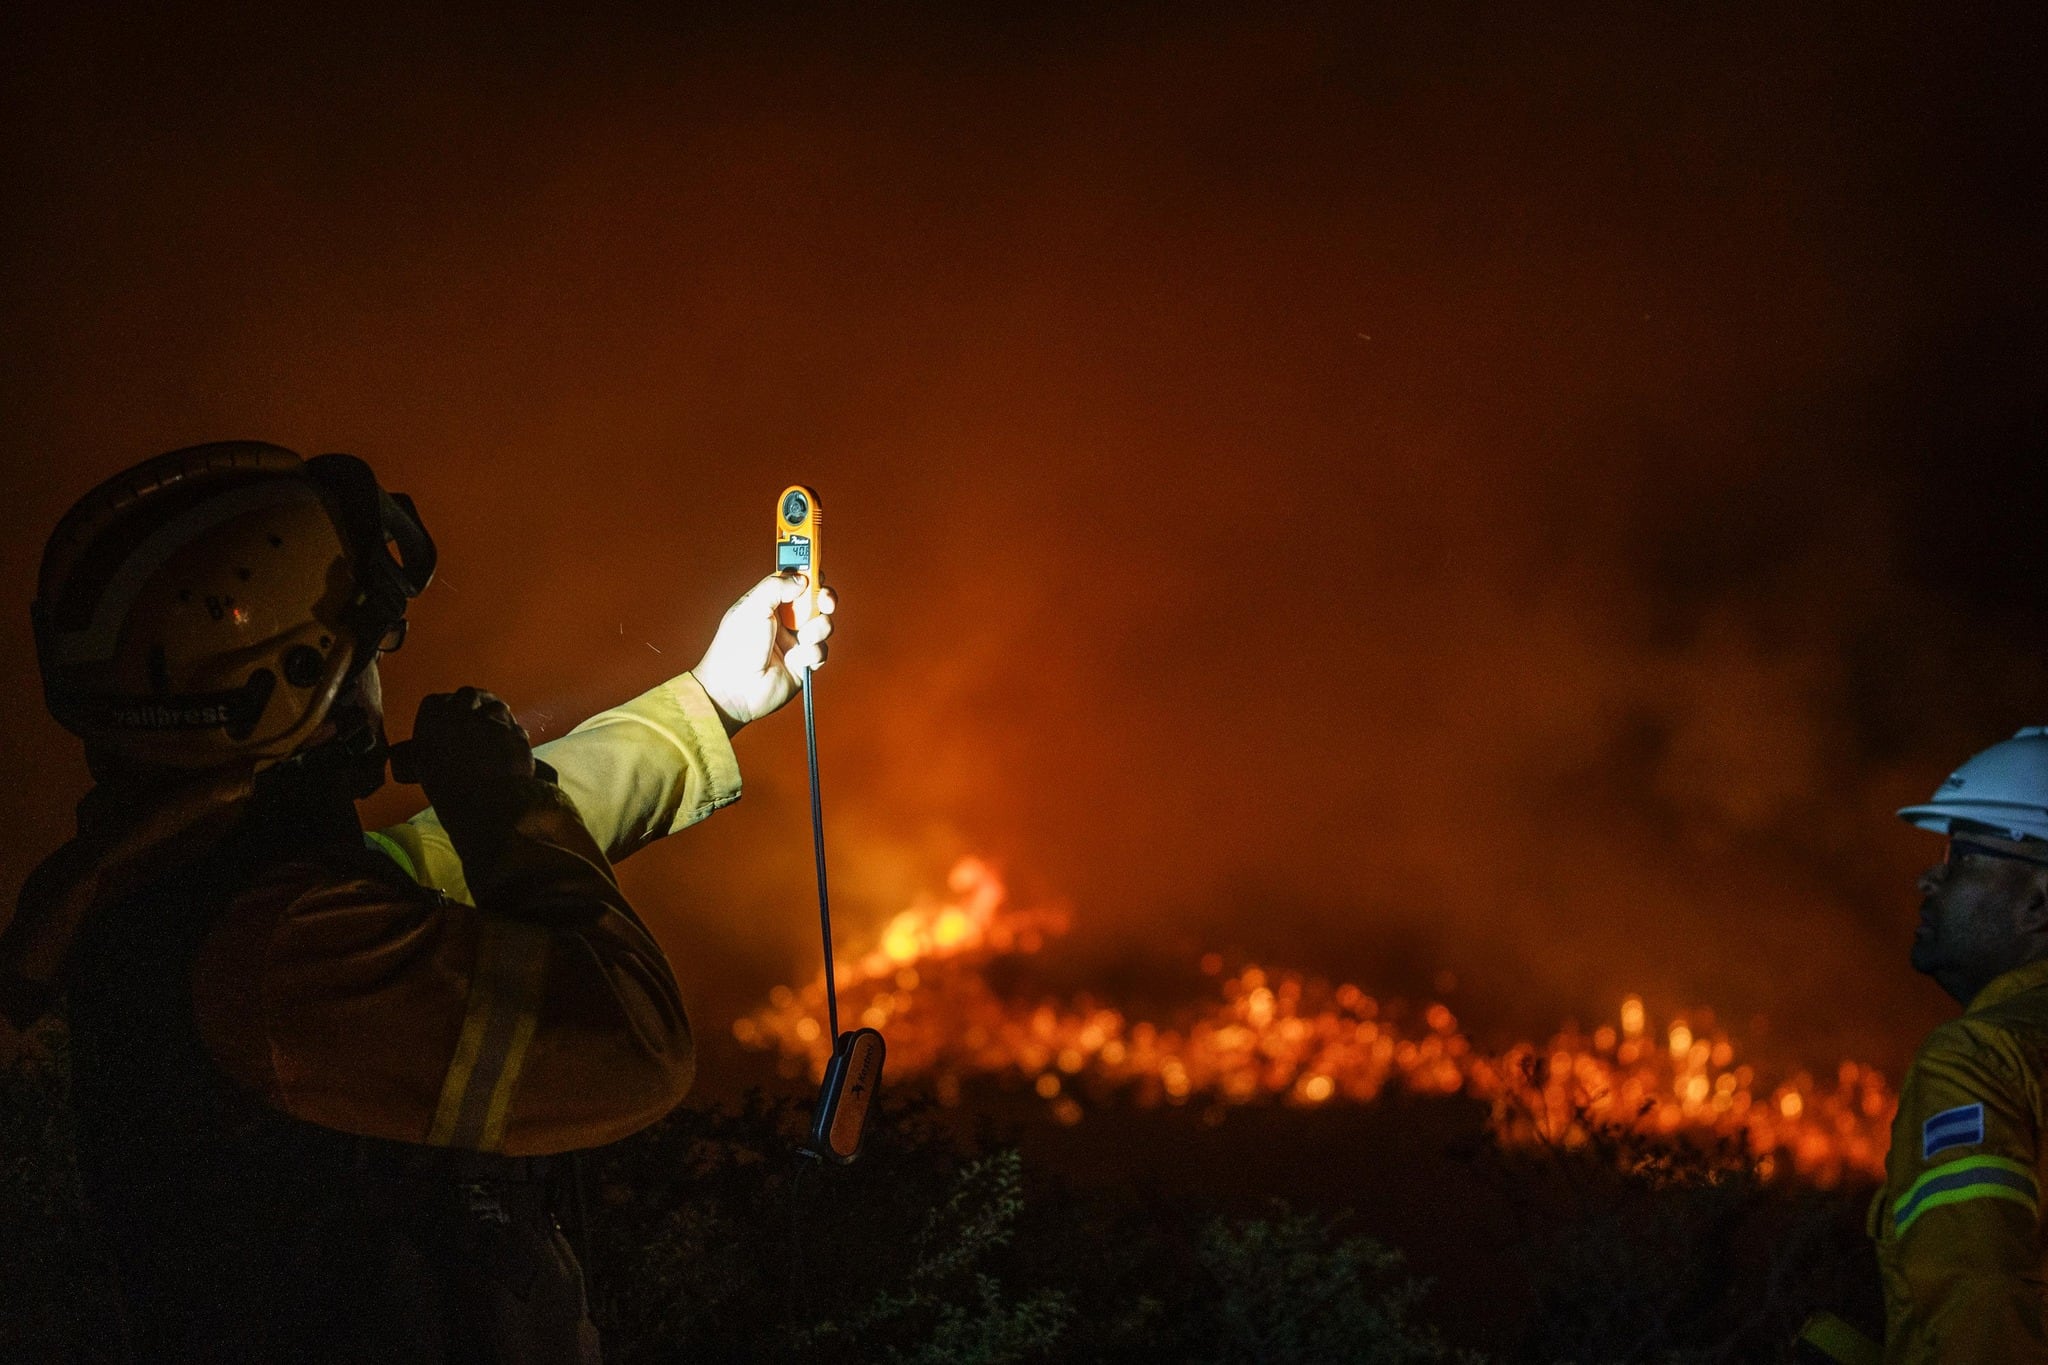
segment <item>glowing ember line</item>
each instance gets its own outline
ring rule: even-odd
[[[1010,908],[1001,882],[985,863],[966,858],[951,870],[947,896],[924,899],[889,920],[872,951],[836,966],[843,1010],[862,1024],[886,1030],[892,1072],[931,1075],[941,1100],[956,1103],[967,1075],[1011,1074],[1027,1078],[1062,1123],[1080,1122],[1086,1102],[1205,1103],[1218,1120],[1221,1106],[1274,1101],[1301,1106],[1370,1102],[1391,1084],[1421,1094],[1465,1094],[1490,1104],[1494,1130],[1507,1142],[1585,1143],[1589,1125],[1610,1125],[1644,1133],[1727,1138],[1744,1142],[1767,1176],[1784,1164],[1815,1183],[1832,1184],[1848,1173],[1880,1174],[1896,1097],[1880,1072],[1847,1061],[1823,1084],[1804,1072],[1768,1084],[1705,1014],[1654,1029],[1638,997],[1623,1000],[1617,1022],[1585,1034],[1569,1026],[1540,1046],[1523,1042],[1492,1056],[1475,1050],[1447,1006],[1432,1002],[1413,1015],[1358,988],[1249,965],[1226,975],[1220,955],[1205,954],[1200,967],[1219,982],[1221,997],[1178,1029],[1135,1019],[1086,997],[1026,1004],[996,996],[980,969],[1000,956],[1035,953],[1067,927],[1063,914]],[[818,1023],[823,1003],[823,973],[802,991],[777,986],[766,1006],[732,1026],[741,1044],[781,1054],[784,1071],[821,1077],[831,1048]]]

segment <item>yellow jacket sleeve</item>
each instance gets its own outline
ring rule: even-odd
[[[2040,1211],[2040,1077],[2016,1038],[1988,1021],[1965,1016],[1934,1031],[1903,1082],[1883,1189],[1871,1212],[1885,1284],[1887,1323],[1885,1360],[1900,1365],[1963,1361],[2048,1362]]]
[[[659,838],[686,828],[741,797],[742,783],[730,741],[709,698],[693,676],[685,672],[624,704],[593,715],[564,737],[536,747],[535,756],[553,767],[591,837],[614,864]],[[436,811],[429,807],[402,824],[376,832],[391,845],[403,849],[415,861],[410,870],[421,883],[461,896],[465,883],[462,867]]]
[[[562,788],[574,799],[588,829],[614,864],[653,841],[696,823],[741,796],[742,783],[729,738],[713,704],[692,674],[684,673],[626,703],[591,716],[565,736],[538,747],[535,754],[557,770]]]
[[[674,976],[658,944],[620,894],[610,864],[739,798],[738,764],[718,714],[696,679],[686,673],[591,719],[535,753],[559,773],[559,787],[536,779],[489,798],[486,810],[427,811],[365,837],[423,891],[412,896],[378,876],[340,877],[308,863],[283,869],[238,899],[216,928],[194,978],[201,1029],[225,1070],[287,1112],[346,1132],[525,1155],[598,1145],[628,1135],[668,1110],[688,1090],[694,1053]]]

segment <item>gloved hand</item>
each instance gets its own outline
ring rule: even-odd
[[[469,686],[452,693],[428,695],[421,701],[410,741],[394,748],[394,775],[403,781],[417,781],[437,809],[536,775],[530,739],[505,702],[490,693]]]
[[[798,693],[803,669],[822,667],[837,597],[829,587],[819,592],[819,613],[795,632],[781,625],[775,608],[796,598],[807,585],[803,575],[783,572],[761,580],[728,609],[704,656],[692,671],[718,710],[728,735],[784,706]]]

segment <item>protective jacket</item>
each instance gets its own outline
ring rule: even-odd
[[[2044,1243],[2040,1201],[2048,1134],[2048,959],[2004,973],[1979,992],[1962,1017],[1937,1028],[1924,1044],[1903,1082],[1887,1163],[1887,1180],[1870,1207],[1870,1226],[1883,1276],[1887,1318],[1884,1360],[1902,1365],[1941,1362],[2048,1362],[2048,1243]]]
[[[700,686],[686,673],[535,751],[560,779],[517,782],[365,836],[345,805],[335,837],[307,839],[302,818],[281,824],[257,801],[218,838],[92,898],[68,970],[81,1172],[90,1204],[114,1246],[135,1353],[145,1360],[596,1361],[579,1273],[549,1205],[549,1157],[621,1138],[666,1112],[688,1088],[694,1056],[676,985],[660,947],[617,890],[610,863],[738,798],[740,778],[724,728]],[[96,809],[88,797],[78,846],[96,847],[92,823],[147,825],[147,812]]]
[[[282,1111],[338,1130],[386,1139],[515,1155],[557,1153],[616,1141],[664,1114],[687,1090],[695,1064],[686,1021],[666,959],[613,882],[609,864],[737,799],[741,784],[727,735],[702,687],[686,674],[536,750],[559,775],[559,786],[535,779],[489,810],[422,814],[366,838],[432,896],[393,895],[379,882],[336,882],[328,873],[281,867],[240,896],[201,949],[194,976],[195,1013],[212,1054],[229,1075]]]

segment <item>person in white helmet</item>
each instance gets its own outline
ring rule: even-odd
[[[1954,772],[1928,802],[1900,810],[1903,820],[1946,837],[1944,856],[1919,879],[1922,906],[1910,962],[1965,1008],[1962,1015],[1932,1031],[1903,1081],[1883,1186],[1869,1210],[1886,1300],[1885,1362],[2048,1362],[2048,1242],[2044,1242],[2040,1198],[2048,1130],[2048,727],[2034,727],[1978,754]]]

